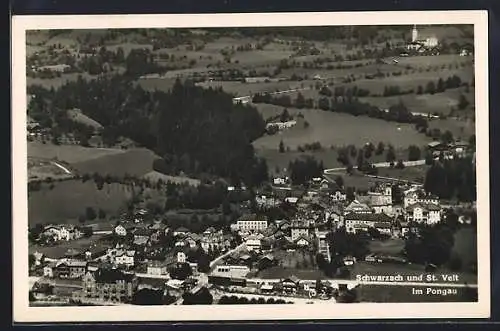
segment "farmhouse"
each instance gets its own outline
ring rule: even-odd
[[[267,123],[266,128],[266,130],[268,130],[272,127],[274,127],[279,130],[282,130],[290,128],[296,125],[298,121],[294,120],[290,120],[292,121],[280,122],[275,122]]]

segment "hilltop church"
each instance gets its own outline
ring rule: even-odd
[[[425,38],[419,36],[419,32],[416,25],[414,25],[412,31],[412,40],[407,45],[407,49],[410,51],[415,51],[422,52],[435,50],[439,44],[438,38],[434,35],[425,36]]]

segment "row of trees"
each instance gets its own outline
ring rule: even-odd
[[[432,166],[427,170],[424,183],[424,188],[426,191],[436,195],[442,199],[457,199],[458,201],[471,202],[476,200],[476,186],[475,165],[472,161],[471,155],[463,158],[446,159],[439,162],[434,162]]]
[[[321,161],[318,162],[316,159],[310,156],[307,156],[302,159],[296,159],[295,161],[291,161],[288,168],[290,173],[291,182],[295,185],[300,185],[305,184],[313,178],[317,177],[321,177],[324,169],[323,162]]]

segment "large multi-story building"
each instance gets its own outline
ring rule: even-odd
[[[250,271],[250,270],[248,266],[240,265],[218,265],[212,273],[213,276],[215,276],[233,278],[244,278]]]
[[[360,231],[368,231],[369,228],[374,228],[378,230],[382,233],[386,233],[389,228],[389,233],[392,226],[393,219],[389,216],[383,213],[350,213],[345,216],[345,223],[346,231],[350,233],[356,233]]]
[[[441,220],[441,209],[438,205],[430,203],[418,203],[411,205],[407,208],[406,212],[406,220],[410,222],[421,223],[431,225],[439,223]]]
[[[254,214],[248,214],[240,217],[237,221],[235,226],[238,230],[246,232],[252,231],[256,232],[265,230],[268,226],[268,220],[266,216],[258,216]]]
[[[137,289],[138,283],[137,277],[131,273],[127,273],[117,269],[107,269],[101,268],[94,272],[88,272],[83,276],[82,285],[82,292],[75,294],[76,298],[83,300],[91,300],[105,302],[130,302],[134,294]]]

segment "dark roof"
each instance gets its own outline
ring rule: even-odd
[[[101,283],[115,283],[115,282],[123,280],[123,281],[130,282],[134,279],[135,275],[134,274],[126,273],[120,270],[116,269],[109,269],[101,268],[94,272],[94,275],[96,282]]]
[[[384,213],[372,213],[368,214],[360,213],[350,213],[345,216],[346,221],[347,220],[357,220],[364,221],[385,222],[391,222],[392,218]]]
[[[188,231],[190,230],[185,227],[180,227],[176,229],[175,232],[190,232]]]
[[[153,230],[155,229],[143,228],[139,228],[134,231],[134,235],[139,236],[150,236],[157,231]]]
[[[258,215],[254,214],[244,214],[246,215],[242,215],[238,220],[239,221],[268,221],[268,220],[267,216]]]
[[[417,207],[422,207],[420,208],[426,209],[430,211],[440,211],[441,209],[440,207],[434,204],[430,203],[416,203],[407,207],[407,210],[411,210]]]

